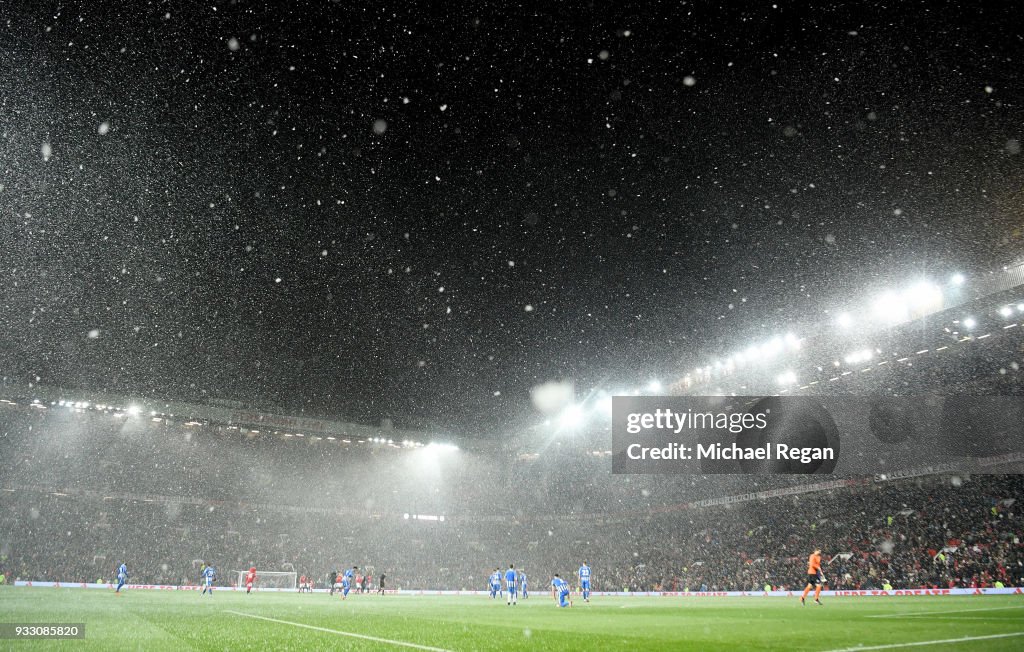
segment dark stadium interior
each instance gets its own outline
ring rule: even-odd
[[[87,0],[10,0],[0,17],[0,610],[24,618],[88,618],[86,649],[389,649],[648,649],[852,651],[952,644],[1002,651],[1024,637],[1024,165],[1024,22],[1016,2],[738,2],[432,3],[345,0],[106,3]],[[294,592],[292,572],[325,590],[337,571],[357,566],[393,592],[352,600]],[[482,597],[496,568],[526,574],[540,599],[514,608]],[[725,419],[714,425],[643,424],[685,415]],[[583,561],[593,570],[594,603],[577,590]],[[252,594],[237,583],[248,568],[264,579]],[[688,459],[678,451],[711,442],[712,455]],[[807,452],[806,459],[770,458],[773,447]],[[770,426],[729,423],[762,411]],[[948,611],[932,595],[985,615]],[[0,612],[0,649],[12,623]]]
[[[681,477],[677,483],[645,476],[621,477],[597,473],[607,462],[573,452],[515,463],[501,477],[492,473],[495,462],[482,457],[442,467],[436,480],[406,477],[399,459],[409,451],[363,447],[345,451],[288,442],[255,443],[208,428],[160,427],[126,435],[123,422],[106,415],[71,416],[88,427],[74,436],[35,409],[4,407],[7,438],[28,454],[4,456],[2,570],[13,578],[83,582],[107,576],[116,560],[132,558],[140,583],[196,583],[193,560],[211,560],[223,568],[291,569],[317,578],[352,562],[387,574],[403,589],[482,589],[495,560],[514,559],[540,577],[570,568],[582,555],[597,569],[595,581],[605,590],[759,589],[766,584],[793,587],[798,581],[806,550],[814,546],[855,556],[832,563],[834,588],[880,587],[883,579],[900,586],[989,586],[998,579],[1009,585],[1024,580],[1019,498],[1024,494],[1021,476],[936,474],[901,480],[854,480],[849,487],[723,506],[689,507],[681,501],[750,487],[738,478]],[[408,512],[446,514],[443,523],[402,519]],[[948,545],[957,549],[947,563],[936,563],[933,556]],[[216,458],[216,470],[203,462]]]
[[[512,559],[541,576],[569,567],[581,556],[591,560],[599,585],[614,590],[757,589],[766,585],[795,586],[806,549],[816,546],[853,557],[833,560],[834,588],[879,587],[884,580],[904,587],[1009,585],[1022,581],[1024,562],[1019,498],[1024,495],[1020,476],[926,472],[906,479],[850,478],[850,486],[724,505],[694,506],[694,501],[812,483],[797,476],[622,476],[607,474],[608,458],[588,452],[608,444],[606,427],[593,427],[568,443],[545,446],[540,454],[521,454],[485,441],[466,440],[458,454],[427,459],[425,451],[376,444],[299,440],[217,424],[7,402],[0,405],[3,430],[0,565],[12,578],[88,581],[107,575],[115,559],[133,558],[140,580],[158,583],[196,582],[193,559],[215,560],[223,568],[289,568],[316,578],[351,561],[387,574],[402,588],[481,589],[495,561]],[[830,392],[924,395],[942,387],[965,393],[1019,394],[1020,328],[978,341],[962,342],[946,356],[927,356],[868,374],[850,374],[827,386]],[[409,513],[445,515],[443,523],[403,519]],[[957,552],[936,563],[936,553],[951,546]],[[524,451],[536,442],[520,440]]]

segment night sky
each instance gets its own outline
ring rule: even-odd
[[[839,301],[908,276],[986,269],[1013,261],[1024,249],[1024,177],[1020,147],[1024,115],[1024,22],[1015,3],[711,3],[695,2],[565,4],[358,2],[212,2],[4,2],[0,11],[0,375],[19,386],[29,382],[199,401],[214,397],[371,423],[390,416],[396,424],[493,433],[530,415],[529,389],[544,380],[572,379],[580,390],[677,377],[719,350],[819,318]]]

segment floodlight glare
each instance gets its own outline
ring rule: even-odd
[[[584,419],[584,413],[582,409],[579,405],[571,405],[563,412],[559,419],[560,426],[564,428],[575,428],[581,425]]]
[[[942,292],[939,287],[928,281],[920,281],[904,293],[905,301],[916,309],[927,309],[942,305]]]
[[[857,351],[845,356],[844,361],[849,365],[859,364],[871,360],[874,355],[873,351],[869,349],[866,349]]]
[[[972,317],[966,317],[962,322],[963,326],[967,329],[971,329],[975,328],[977,324],[976,320]]]
[[[895,322],[904,321],[907,317],[907,306],[900,296],[895,293],[890,291],[883,294],[873,303],[872,310],[873,316],[880,321]]]
[[[138,416],[141,412],[141,408],[136,405],[130,405],[127,409],[127,413],[132,416]]]
[[[1003,306],[999,311],[1000,315],[1006,318],[1010,317],[1013,313],[1013,309],[1009,306]]]
[[[436,451],[458,451],[459,447],[456,445],[448,443],[431,442],[425,448],[430,449]]]
[[[647,388],[649,392],[654,392],[656,393],[662,391],[662,383],[658,380],[653,380],[648,384]]]
[[[796,383],[796,373],[792,371],[788,371],[778,376],[777,380],[778,384],[784,386],[791,385]]]
[[[836,320],[837,324],[842,328],[849,328],[853,323],[853,319],[849,313],[844,312],[839,314]]]
[[[960,286],[964,284],[966,279],[964,275],[960,273],[955,273],[951,278],[951,283],[955,286]]]

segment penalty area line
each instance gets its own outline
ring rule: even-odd
[[[825,652],[864,652],[872,650],[881,650],[925,646],[947,644],[963,643],[977,641],[1024,636],[1024,632],[1015,632],[1017,633],[995,634],[991,635],[971,636],[958,638],[901,643],[888,644],[873,646],[860,646],[829,650]]]
[[[435,652],[451,652],[450,650],[408,642],[377,637],[373,636],[349,632],[317,626],[267,617],[230,610],[223,611],[239,616],[299,627],[321,632],[376,642],[391,645]]]
[[[955,610],[908,612],[893,614],[879,614],[865,616],[868,618],[902,618],[923,617],[937,615],[996,611],[1020,609],[1024,608],[1024,605],[983,608]]]

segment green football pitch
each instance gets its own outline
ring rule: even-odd
[[[573,608],[557,608],[549,596],[536,594],[513,608],[485,597],[351,595],[347,602],[324,594],[260,593],[249,595],[222,590],[211,597],[192,592],[136,590],[117,596],[105,589],[0,588],[0,622],[85,623],[85,640],[16,641],[0,639],[0,649],[131,650],[315,650],[338,649],[379,650],[425,649],[448,650],[843,650],[847,649],[1024,650],[1024,596],[930,597],[839,597],[825,600],[825,606],[800,606],[795,598],[690,598],[646,597],[595,598],[590,604],[575,599]]]

